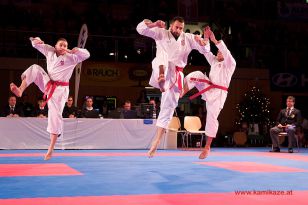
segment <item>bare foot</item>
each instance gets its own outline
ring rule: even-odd
[[[158,80],[158,82],[160,89],[161,92],[165,92],[164,85],[165,81],[165,77],[164,74],[160,74]]]
[[[44,160],[48,160],[51,159],[52,155],[52,154],[53,153],[48,151],[44,157]]]
[[[149,159],[150,158],[154,157],[155,152],[156,153],[159,142],[153,142],[153,143],[150,149],[147,154],[148,154]]]
[[[204,149],[199,156],[199,159],[203,159],[207,158],[210,152],[210,148],[204,148]]]
[[[17,97],[21,97],[22,93],[20,88],[18,87],[13,83],[10,84],[10,89]]]

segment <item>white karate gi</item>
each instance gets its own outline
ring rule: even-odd
[[[45,44],[34,44],[32,40],[32,46],[41,52],[46,57],[47,65],[47,69],[48,75],[43,68],[35,64],[29,67],[21,76],[22,79],[26,78],[27,87],[34,82],[39,88],[43,92],[45,92],[45,88],[47,84],[50,80],[55,81],[65,82],[69,82],[70,79],[76,65],[86,59],[90,56],[89,52],[85,49],[80,49],[74,54],[67,54],[58,56],[56,55],[55,48],[49,45]],[[48,121],[47,132],[54,134],[63,134],[63,124],[62,113],[69,94],[69,86],[57,86],[52,96],[48,102]]]
[[[149,84],[154,87],[160,89],[158,82],[160,68],[158,67],[161,65],[163,65],[166,71],[164,72],[166,76],[166,74],[168,71],[168,55],[160,45],[157,45],[156,56],[153,60],[152,63],[152,74],[150,79]],[[167,89],[169,89],[164,86],[165,90]]]
[[[214,84],[228,88],[233,74],[235,70],[236,64],[235,60],[232,56],[230,52],[222,40],[215,46],[222,52],[224,59],[222,62],[217,61],[216,57],[211,52],[204,54],[211,67],[209,75],[209,79],[206,75],[199,71],[192,72],[186,76],[185,80],[187,83],[189,89],[196,87],[200,91],[204,89],[210,85],[200,82],[191,81],[190,78],[205,79],[210,81]],[[209,90],[202,94],[202,99],[206,100],[206,105],[207,113],[205,131],[207,136],[216,137],[218,129],[219,123],[217,119],[220,112],[224,105],[227,95],[227,91],[221,89],[213,88]]]
[[[178,88],[176,81],[176,66],[183,68],[186,66],[188,56],[192,49],[196,49],[203,54],[210,51],[209,43],[205,46],[200,46],[195,40],[193,34],[187,33],[182,32],[178,39],[175,39],[170,31],[165,29],[156,27],[152,28],[147,27],[144,21],[143,21],[138,24],[137,29],[138,33],[142,35],[147,36],[155,40],[157,47],[157,57],[153,61],[153,68],[152,75],[150,80],[150,84],[155,87],[159,88],[157,80],[159,73],[158,66],[168,62],[166,67],[165,74],[165,84],[164,84],[166,91],[162,93],[161,104],[161,109],[157,121],[156,126],[164,128],[167,128],[170,121],[173,115],[174,111],[178,104],[179,97],[181,92]],[[158,62],[166,57],[167,57],[167,61],[163,60],[165,62]],[[182,72],[179,72],[183,79],[184,76]],[[159,53],[163,51],[165,53]]]

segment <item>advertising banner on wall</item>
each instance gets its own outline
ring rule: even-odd
[[[81,85],[96,86],[121,87],[139,86],[143,87],[148,86],[148,82],[152,71],[151,64],[141,64],[119,63],[109,63],[89,62],[85,62],[81,74]]]
[[[289,72],[272,72],[270,73],[271,85],[271,89],[275,91],[294,92],[300,92],[307,91],[308,89],[308,73],[298,72],[291,72],[287,71]]]

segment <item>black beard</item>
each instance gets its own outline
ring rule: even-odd
[[[172,32],[171,33],[176,40],[180,37],[178,36]]]

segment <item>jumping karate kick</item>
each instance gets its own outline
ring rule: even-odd
[[[206,144],[203,150],[199,156],[200,160],[206,158],[209,154],[212,141],[216,136],[218,129],[219,123],[217,119],[219,114],[223,107],[226,99],[229,85],[233,74],[235,70],[236,64],[235,60],[228,49],[225,44],[222,40],[217,41],[214,34],[209,27],[205,27],[204,37],[210,39],[216,46],[219,50],[216,57],[212,52],[205,53],[204,55],[209,63],[211,67],[210,69],[209,78],[204,74],[198,70],[187,75],[185,79],[184,90],[183,95],[189,90],[195,87],[200,91],[194,95],[189,98],[192,99],[202,94],[202,99],[206,101],[206,107],[207,111],[205,131],[207,138]],[[198,36],[196,36],[197,40],[204,41]]]
[[[195,38],[195,35],[183,32],[184,26],[184,19],[181,17],[175,17],[171,22],[170,30],[165,29],[165,22],[159,20],[155,22],[146,19],[139,23],[137,27],[137,30],[139,34],[149,37],[155,40],[157,47],[156,57],[152,63],[153,69],[151,78],[149,84],[157,88],[161,89],[162,93],[161,104],[161,109],[156,123],[157,129],[156,137],[152,140],[152,145],[148,153],[148,157],[153,157],[156,151],[162,137],[173,115],[174,111],[177,106],[180,95],[183,91],[183,82],[184,78],[183,69],[186,65],[188,56],[192,49],[197,49],[202,54],[208,53],[210,49],[209,44],[200,39]]]
[[[62,38],[59,39],[54,47],[46,44],[38,37],[34,38],[30,38],[33,47],[42,53],[46,57],[47,65],[47,74],[43,68],[35,64],[29,67],[21,76],[22,81],[20,86],[18,87],[13,83],[10,84],[10,89],[16,96],[21,97],[23,92],[30,84],[34,82],[44,94],[45,101],[48,105],[48,123],[47,130],[50,134],[50,145],[44,159],[49,160],[52,156],[57,137],[63,133],[63,123],[62,114],[64,107],[69,95],[69,81],[76,65],[90,57],[90,53],[85,49],[75,47],[71,50],[68,49],[68,43],[66,39]]]

